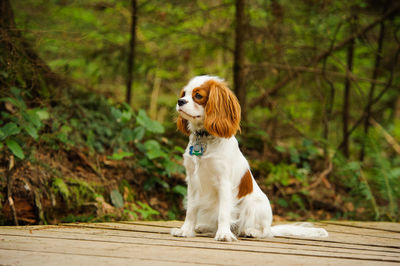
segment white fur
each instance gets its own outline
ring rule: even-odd
[[[327,236],[328,234],[325,230],[320,228],[306,227],[302,225],[282,225],[271,227],[273,217],[271,207],[268,199],[252,177],[253,191],[239,200],[237,196],[241,179],[249,168],[249,164],[241,152],[235,137],[223,138],[212,136],[202,136],[202,141],[208,144],[204,154],[200,157],[189,154],[189,148],[193,143],[195,138],[192,133],[189,138],[189,143],[183,156],[186,170],[186,180],[188,185],[187,196],[187,209],[185,222],[181,228],[175,228],[171,230],[171,235],[182,237],[194,237],[196,232],[208,232],[215,233],[215,240],[230,241],[236,240],[236,236],[245,236],[262,238],[276,236],[293,236],[316,237]],[[175,107],[181,116],[189,121],[189,128],[190,132],[203,129],[204,115],[204,108],[192,100],[192,90],[210,79],[222,82],[221,78],[210,76],[199,76],[192,79],[184,89],[186,95],[181,98],[187,101],[185,105]]]

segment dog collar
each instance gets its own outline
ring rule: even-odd
[[[197,130],[199,131],[195,131],[194,134],[196,137],[205,137],[203,136],[207,137],[210,136],[210,133],[205,130]]]
[[[194,155],[199,157],[203,155],[205,152],[207,148],[207,143],[201,138],[210,136],[210,134],[205,130],[200,130],[194,132],[195,139],[193,145],[192,144],[189,148],[189,153],[190,155]]]

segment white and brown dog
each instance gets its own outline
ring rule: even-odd
[[[262,238],[277,236],[288,236],[323,237],[328,235],[325,229],[306,226],[310,224],[296,225],[282,225],[271,227],[273,217],[271,207],[268,199],[257,184],[251,173],[249,165],[239,148],[235,135],[240,128],[241,109],[237,99],[223,80],[217,77],[204,75],[193,78],[183,89],[176,107],[179,114],[177,121],[177,128],[190,137],[189,143],[183,156],[186,170],[187,192],[187,209],[185,222],[181,228],[172,228],[171,235],[182,237],[190,237],[195,236],[195,232],[208,232],[215,233],[215,240],[230,241],[236,240],[236,235],[241,236]]]

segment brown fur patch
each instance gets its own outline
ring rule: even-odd
[[[180,131],[186,135],[190,136],[190,132],[188,128],[188,122],[187,120],[183,118],[179,115],[176,122],[177,123],[177,127]]]
[[[237,197],[239,199],[249,194],[253,191],[253,187],[252,178],[250,170],[247,170],[245,174],[243,176],[239,185],[239,189]]]
[[[203,105],[201,106],[206,106],[208,99],[210,88],[206,82],[205,84],[199,87],[195,88],[192,92],[192,97],[194,101],[198,104]],[[196,94],[199,94],[203,97],[200,99],[196,98]]]
[[[211,134],[215,136],[226,138],[230,138],[231,136],[235,135],[238,130],[240,131],[240,123],[241,111],[239,103],[236,97],[231,90],[227,87],[225,83],[216,81],[214,80],[210,80],[203,85],[209,90],[207,103],[205,107],[205,117],[204,126],[207,131]]]

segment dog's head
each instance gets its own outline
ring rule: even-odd
[[[228,138],[236,134],[240,127],[241,110],[238,100],[231,90],[227,86],[223,80],[217,77],[209,76],[197,76],[191,80],[182,90],[176,108],[179,114],[177,121],[177,125],[179,130],[188,135],[194,130],[204,129],[212,135],[225,138]]]

